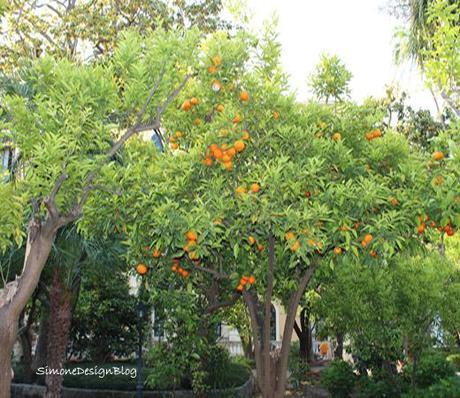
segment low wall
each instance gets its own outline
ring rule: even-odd
[[[137,392],[133,391],[97,390],[71,388],[63,388],[62,398],[135,398]],[[254,391],[254,381],[251,376],[246,383],[239,387],[226,390],[212,390],[207,396],[210,398],[252,398]],[[17,384],[13,383],[11,390],[11,398],[41,398],[44,396],[45,386],[22,384]],[[181,390],[173,392],[167,391],[143,391],[143,398],[194,398],[194,393],[188,390]]]

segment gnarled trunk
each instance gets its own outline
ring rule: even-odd
[[[53,274],[52,284],[49,296],[50,311],[49,316],[48,332],[53,338],[48,340],[47,349],[47,365],[50,370],[60,371],[64,366],[72,316],[72,300],[73,292],[71,288],[67,286],[63,278],[61,267],[55,267]],[[47,374],[45,379],[47,388],[45,395],[46,398],[60,398],[61,394],[63,377],[59,372],[51,372],[51,374]]]
[[[343,333],[339,332],[337,332],[336,335],[336,339],[337,343],[336,347],[334,351],[334,358],[337,359],[342,359],[343,355],[343,351],[344,339]]]
[[[55,227],[46,223],[43,226],[34,224],[34,219],[29,228],[29,232],[23,271],[20,277],[6,285],[0,292],[0,398],[6,398],[10,396],[11,378],[11,362],[13,351],[13,347],[17,337],[19,317],[38,284],[42,270],[46,263],[55,237]]]

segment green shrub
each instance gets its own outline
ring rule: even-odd
[[[340,360],[333,360],[329,367],[322,372],[321,378],[321,382],[327,389],[331,393],[334,398],[344,398],[349,397],[354,388],[355,378],[351,365],[344,361]]]
[[[422,390],[417,390],[413,392],[403,395],[403,398],[456,398],[460,397],[460,378],[454,376],[454,377],[447,379],[442,380],[426,389]]]
[[[460,370],[460,354],[452,354],[448,356],[447,355],[447,360],[455,366],[457,370]]]
[[[401,377],[397,375],[390,377],[380,378],[382,377],[372,377],[364,376],[360,378],[359,383],[360,398],[395,398],[400,396],[401,392],[407,390],[407,385],[403,381]]]
[[[298,341],[291,344],[290,349],[288,368],[290,373],[290,382],[294,387],[298,387],[302,381],[306,380],[307,376],[307,372],[309,371],[309,364],[301,360],[300,355],[300,345]]]
[[[409,382],[414,376],[415,386],[422,388],[428,387],[444,379],[451,377],[455,375],[455,369],[452,363],[446,360],[445,354],[435,353],[422,356],[418,362],[414,372],[413,365],[406,366],[404,370],[405,377]]]

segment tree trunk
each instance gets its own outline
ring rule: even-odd
[[[46,365],[46,356],[48,336],[48,314],[41,317],[37,341],[35,349],[35,352],[32,364],[32,369],[37,372],[37,369]]]
[[[260,314],[261,310],[257,296],[253,291],[243,291],[243,295],[250,314],[251,326],[253,338],[256,366],[257,383],[263,398],[284,398],[287,380],[288,361],[290,345],[298,306],[306,287],[316,268],[316,264],[309,267],[300,280],[298,287],[291,299],[288,308],[281,349],[280,353],[272,353],[270,345],[260,343],[267,340],[266,331],[270,331],[266,327],[266,322],[270,323],[271,313],[261,319]],[[270,297],[272,292],[268,292],[265,298]],[[268,287],[274,288],[269,282]],[[268,304],[265,300],[264,307]],[[269,264],[269,272],[271,268]]]
[[[343,355],[343,350],[344,338],[343,333],[337,331],[336,336],[337,345],[334,351],[334,359],[342,359]]]
[[[10,396],[11,376],[11,362],[13,351],[13,347],[17,337],[19,317],[38,284],[42,270],[46,263],[55,237],[55,229],[47,223],[43,225],[37,225],[33,220],[30,225],[23,271],[20,277],[14,281],[7,284],[4,288],[0,290],[0,398],[6,398]]]
[[[64,364],[66,357],[66,351],[68,343],[72,314],[72,289],[67,286],[62,275],[63,271],[62,267],[56,266],[53,272],[52,286],[50,290],[49,299],[50,310],[49,317],[49,334],[53,338],[48,340],[47,349],[47,364],[50,370],[60,370],[64,368]],[[45,395],[46,398],[60,398],[62,387],[63,375],[57,373],[55,374],[47,374],[45,379],[47,388]]]
[[[17,319],[11,319],[10,314],[3,307],[0,311],[0,398],[6,398],[10,397],[10,390],[12,375],[12,371],[11,362],[14,343],[16,342],[18,328]]]

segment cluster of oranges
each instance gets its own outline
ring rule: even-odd
[[[198,260],[198,256],[195,250],[194,252],[193,249],[196,246],[197,242],[197,236],[196,232],[192,231],[188,231],[185,235],[187,242],[183,247],[183,250],[188,253],[190,259],[193,260]]]
[[[184,278],[187,278],[190,274],[190,272],[182,268],[178,259],[174,259],[173,262],[173,264],[171,268],[172,272],[177,273]]]
[[[223,165],[224,169],[229,170],[233,170],[233,159],[237,153],[243,152],[246,147],[246,144],[243,139],[237,140],[231,145],[225,143],[220,145],[220,146],[214,143],[209,146],[206,156],[202,163],[208,167],[212,166],[215,160]]]
[[[250,276],[242,276],[236,289],[238,292],[242,292],[243,291],[245,286],[249,284],[251,286],[256,283],[256,278],[252,275]]]
[[[443,233],[445,232],[448,236],[453,236],[455,233],[454,227],[453,229],[450,219],[445,226],[439,225],[438,227],[435,221],[431,221],[428,225],[433,228],[437,228],[438,232]],[[417,227],[417,232],[418,234],[422,234],[425,232],[427,225],[426,223],[430,220],[428,216],[423,217],[421,214],[419,217],[420,224]]]
[[[252,235],[248,236],[248,243],[252,246],[254,246],[255,244],[256,249],[260,252],[262,252],[265,248],[263,244],[257,243],[257,239],[253,236]]]
[[[366,234],[362,240],[361,239],[361,244],[363,248],[367,247],[371,242],[373,240],[373,236],[370,234]]]
[[[188,111],[194,106],[198,105],[199,103],[199,99],[195,97],[193,97],[188,100],[186,100],[182,103],[181,108],[183,110],[187,112]]]
[[[179,143],[178,141],[184,136],[183,132],[179,131],[176,131],[174,135],[169,138],[170,144],[170,148],[174,150],[178,149],[179,147]]]
[[[300,241],[299,241],[294,233],[290,231],[288,231],[285,235],[285,239],[287,240],[290,245],[290,250],[294,252],[296,252],[300,247],[301,246]]]
[[[208,73],[213,74],[217,73],[222,63],[222,60],[220,56],[218,55],[216,55],[211,58],[211,65],[209,65],[207,69]]]
[[[242,186],[238,186],[235,190],[235,193],[238,195],[243,195],[247,193],[248,193],[248,189],[246,187]],[[254,183],[250,185],[249,191],[253,193],[257,193],[260,191],[261,187],[258,183]]]
[[[368,141],[372,141],[373,139],[378,138],[382,136],[382,132],[378,129],[377,129],[370,132],[366,133],[366,138]]]

